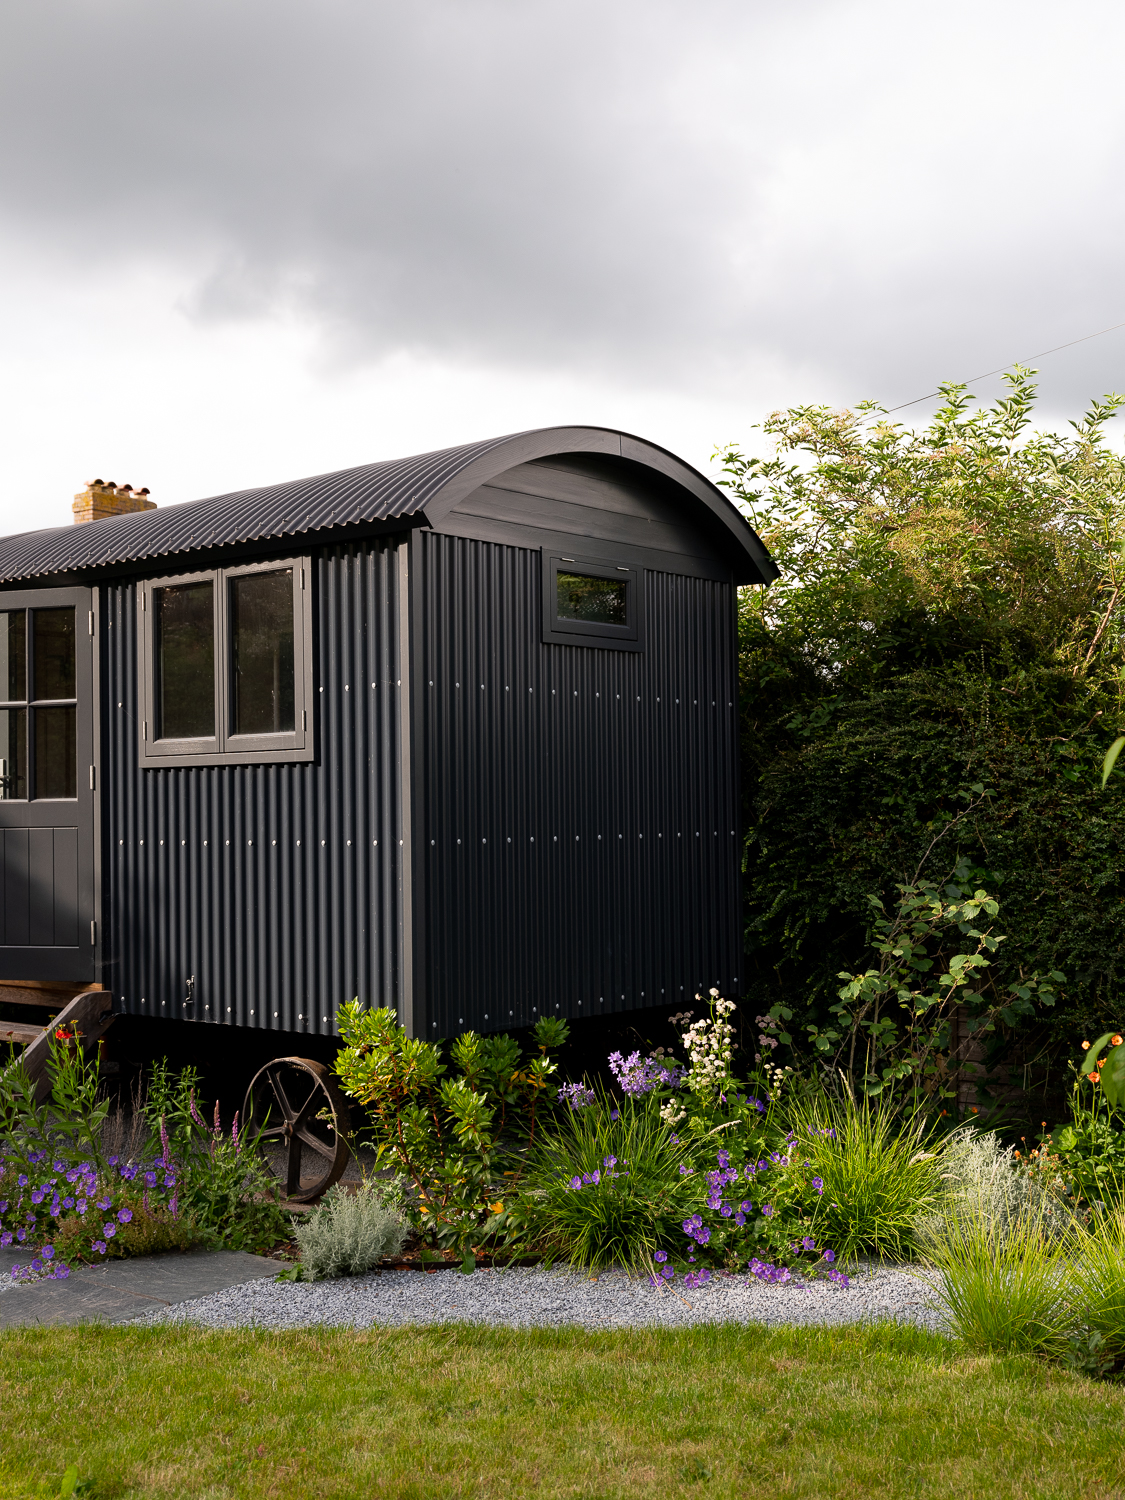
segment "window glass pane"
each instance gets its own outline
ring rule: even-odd
[[[557,613],[559,618],[622,626],[626,626],[626,581],[559,572],[557,576]]]
[[[214,694],[214,637],[213,584],[208,581],[162,588],[154,591],[159,715],[158,739],[209,738],[215,736]]]
[[[233,733],[238,734],[260,734],[292,732],[295,726],[293,574],[291,569],[234,578],[230,585],[233,685]]]
[[[34,699],[62,699],[75,698],[75,610],[71,608],[33,610],[34,650]]]
[[[27,713],[25,709],[0,709],[0,800],[26,799],[27,795],[26,778],[26,729]]]
[[[76,707],[70,706],[34,709],[35,767],[35,798],[76,798]]]
[[[0,612],[0,698],[11,700],[24,700],[26,695],[26,612],[22,610]]]

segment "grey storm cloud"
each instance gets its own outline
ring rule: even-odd
[[[705,390],[738,380],[753,365],[897,400],[921,393],[936,377],[969,373],[1113,322],[1121,299],[1123,97],[1116,80],[1125,19],[1117,6],[1090,5],[1078,35],[1055,5],[954,3],[936,12],[869,0],[792,0],[783,7],[744,0],[399,0],[42,0],[6,6],[0,21],[0,227],[66,268],[165,264],[181,275],[187,314],[201,320],[259,318],[291,310],[319,327],[325,359],[357,364],[405,349],[463,362],[564,368]],[[1125,340],[1073,364],[1076,399],[1111,383]]]

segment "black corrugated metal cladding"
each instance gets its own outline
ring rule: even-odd
[[[740,949],[734,586],[661,572],[647,572],[645,639],[641,653],[540,643],[542,561],[538,551],[421,533],[422,655],[417,678],[422,741],[419,846],[423,869],[427,1033],[433,1036],[530,1024],[543,1013],[577,1017],[688,999],[703,985],[738,992]]]
[[[104,586],[102,646],[104,857],[109,975],[118,1009],[132,1013],[331,1034],[338,1005],[357,995],[369,1004],[396,1003],[401,971],[400,859],[398,805],[399,702],[398,558],[394,544],[329,549],[314,558],[316,761],[304,764],[240,765],[141,771],[137,764],[136,591],[134,585]]]

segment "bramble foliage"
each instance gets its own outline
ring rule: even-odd
[[[962,859],[943,886],[924,880],[901,886],[891,915],[879,897],[868,897],[873,912],[871,944],[878,964],[860,973],[841,972],[837,1003],[828,1007],[829,1020],[822,1026],[807,1022],[805,1029],[813,1049],[847,1080],[848,1090],[874,1096],[888,1090],[953,1101],[967,1043],[1054,1006],[1062,973],[1024,975],[1002,987],[996,979],[995,958],[1005,938],[994,930],[1000,902],[973,882],[967,862]],[[773,1019],[791,1021],[793,1012],[784,1005],[771,1007]]]
[[[1125,778],[1099,786],[1105,750],[1123,722],[1122,544],[1125,539],[1125,464],[1104,433],[1123,397],[1107,396],[1065,435],[1032,432],[1033,372],[1017,368],[1008,378],[1009,394],[989,409],[972,412],[965,388],[945,385],[942,407],[924,431],[907,430],[870,402],[848,413],[810,406],[773,414],[761,427],[777,452],[760,460],[731,445],[720,453],[724,483],[747,511],[782,570],[769,589],[743,589],[740,608],[743,756],[747,822],[747,942],[754,974],[749,1000],[763,1012],[780,999],[805,1024],[825,1028],[841,970],[852,967],[870,926],[870,895],[890,906],[895,886],[913,884],[926,849],[934,848],[926,874],[967,860],[972,884],[1004,894],[1006,944],[990,961],[1001,993],[1033,973],[1068,975],[1062,1001],[1037,1033],[1048,1043],[1110,1022],[1125,940],[1119,835]],[[1003,1053],[1013,1027],[1003,1018],[986,1044],[985,1062]]]
[[[389,1163],[408,1180],[414,1191],[403,1207],[414,1229],[431,1243],[470,1254],[474,1248],[506,1234],[508,1199],[521,1172],[526,1149],[534,1140],[537,1122],[557,1066],[547,1054],[562,1045],[569,1032],[564,1021],[543,1017],[531,1032],[539,1053],[525,1058],[519,1043],[507,1035],[481,1036],[469,1031],[444,1047],[407,1036],[391,1009],[364,1010],[355,1000],[340,1010],[339,1031],[344,1044],[334,1064],[345,1091],[366,1106],[371,1124],[370,1139],[380,1163]]]

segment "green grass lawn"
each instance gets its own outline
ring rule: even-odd
[[[0,1493],[4,1500],[56,1492],[66,1465],[77,1463],[84,1494],[103,1500],[212,1500],[274,1496],[290,1500],[387,1500],[391,1497],[901,1496],[985,1500],[1125,1496],[1125,1392],[1022,1359],[966,1358],[939,1338],[913,1330],[709,1328],[671,1332],[516,1331],[457,1328],[285,1332],[99,1328],[16,1330],[0,1334]]]

